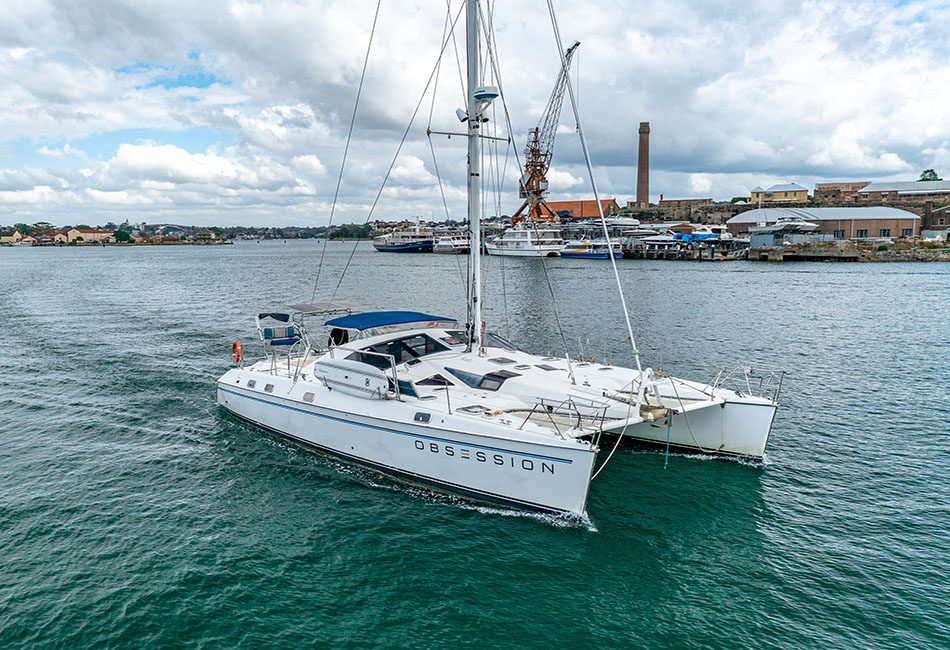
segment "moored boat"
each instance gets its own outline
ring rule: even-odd
[[[486,250],[488,254],[502,256],[539,257],[553,257],[559,255],[564,246],[560,230],[557,226],[548,222],[535,222],[531,220],[524,220],[504,231],[501,235],[486,243]]]
[[[610,252],[612,249],[614,259],[619,259],[623,257],[622,245],[620,241],[612,242],[608,243],[605,239],[595,239],[593,240],[581,240],[568,242],[560,252],[561,256],[567,258],[598,259],[609,259]]]
[[[439,237],[435,242],[433,248],[433,253],[446,254],[469,254],[470,246],[469,238],[465,235],[457,233]]]
[[[432,252],[433,248],[433,239],[430,233],[424,231],[417,230],[413,231],[398,231],[373,238],[373,245],[376,250],[382,252]]]

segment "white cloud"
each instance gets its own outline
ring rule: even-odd
[[[575,176],[568,172],[551,167],[548,171],[547,176],[550,191],[562,191],[581,186],[585,184],[585,180],[583,177]]]
[[[413,186],[424,186],[436,184],[438,180],[434,175],[427,170],[424,161],[415,155],[400,155],[390,174],[390,178],[398,183]]]
[[[340,0],[300,0],[137,3],[102,0],[91,13],[80,3],[7,3],[0,11],[0,147],[9,152],[0,175],[0,200],[15,211],[47,203],[49,219],[97,221],[126,205],[188,220],[255,223],[315,222],[328,216],[372,19],[365,7]],[[806,184],[825,179],[913,178],[926,167],[950,177],[950,41],[950,7],[919,2],[896,5],[882,0],[808,0],[804,5],[764,2],[753,11],[740,0],[713,3],[649,0],[602,4],[595,12],[582,3],[558,3],[563,38],[582,41],[572,74],[601,192],[623,199],[634,194],[638,122],[651,121],[652,195],[738,197],[755,185],[788,180]],[[341,190],[336,220],[364,220],[435,59],[445,18],[438,4],[398,0],[383,4]],[[495,5],[498,46],[517,149],[545,107],[559,66],[544,6],[513,1]],[[381,211],[396,215],[442,213],[442,200],[424,133],[431,104],[426,101],[393,172]],[[565,98],[550,176],[552,199],[583,197],[590,193],[569,103]],[[442,139],[435,143],[447,201],[453,214],[464,214],[464,141]],[[462,101],[452,45],[439,77],[431,128],[458,131],[453,111]],[[207,78],[190,86],[162,83],[177,70],[197,70]],[[517,173],[510,160],[503,211],[517,207]],[[26,142],[32,156],[18,155],[16,142]]]

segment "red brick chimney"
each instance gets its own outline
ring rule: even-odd
[[[649,207],[649,138],[650,128],[648,122],[641,122],[639,128],[639,143],[637,173],[637,191],[636,200],[638,207],[644,208]]]

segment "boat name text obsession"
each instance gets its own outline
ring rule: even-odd
[[[478,450],[472,451],[466,448],[432,442],[425,442],[421,440],[415,440],[414,445],[417,450],[458,458],[462,460],[473,460],[477,462],[500,466],[509,466],[513,468],[519,468],[524,471],[539,471],[543,474],[555,474],[555,464],[548,462],[526,458],[517,459],[513,456],[496,453],[491,453]]]

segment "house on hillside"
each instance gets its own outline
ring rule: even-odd
[[[14,244],[19,242],[22,240],[23,236],[21,232],[17,230],[12,230],[11,232],[0,235],[0,244]]]
[[[783,203],[804,202],[808,202],[808,190],[804,187],[795,183],[773,185],[767,189],[763,189],[759,186],[755,187],[751,192],[751,203],[755,204],[762,203]]]

